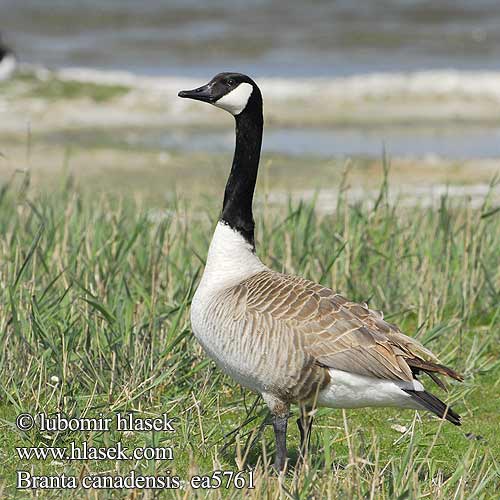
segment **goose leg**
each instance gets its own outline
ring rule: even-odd
[[[279,472],[284,471],[287,457],[286,438],[288,415],[282,416],[277,415],[273,415],[272,420],[273,427],[275,436],[276,446],[276,453],[275,457],[274,468]]]
[[[286,438],[287,426],[289,415],[289,404],[274,396],[268,393],[261,394],[270,410],[272,417],[272,423],[275,437],[276,447],[276,451],[274,467],[278,473],[284,470],[285,468],[287,457]]]
[[[311,434],[313,421],[313,417],[309,415],[309,409],[301,405],[300,408],[300,415],[297,420],[297,424],[299,429],[300,435],[300,456],[302,460],[306,457],[310,444]]]

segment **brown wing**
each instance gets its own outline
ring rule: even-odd
[[[303,349],[314,358],[319,365],[377,378],[411,381],[414,377],[412,369],[450,374],[447,369],[436,363],[437,359],[432,353],[415,340],[403,334],[397,327],[386,322],[380,315],[362,305],[350,302],[330,289],[299,277],[286,275],[270,271],[264,271],[252,277],[242,284],[246,289],[246,310],[252,313],[266,313],[271,317],[273,322],[285,322],[288,326],[287,330],[298,336]]]

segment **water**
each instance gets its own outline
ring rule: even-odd
[[[160,75],[206,76],[222,69],[235,69],[258,76],[334,76],[381,71],[401,71],[450,67],[462,69],[500,69],[500,2],[496,0],[450,0],[430,1],[408,0],[380,0],[376,2],[318,0],[313,2],[298,0],[214,0],[207,2],[191,0],[0,0],[0,28],[24,61],[57,68],[72,66],[127,70],[141,74]]]
[[[500,129],[475,126],[443,129],[425,128],[373,128],[361,129],[352,127],[331,129],[319,128],[268,128],[265,133],[263,144],[263,151],[269,153],[285,154],[294,156],[307,155],[336,158],[340,157],[363,156],[381,158],[384,151],[391,157],[406,157],[410,158],[433,157],[461,160],[472,158],[488,159],[500,157]],[[187,131],[170,134],[142,130],[140,134],[131,134],[126,138],[128,143],[133,146],[159,147],[187,152],[199,151],[220,152],[232,152],[234,148],[234,130],[220,131],[213,132]]]
[[[149,77],[151,88],[166,88],[167,83],[159,77],[192,78],[198,85],[217,72],[230,69],[248,73],[258,78],[268,77],[276,83],[265,88],[267,102],[288,100],[293,107],[297,96],[362,102],[375,96],[379,99],[408,94],[400,102],[402,112],[397,116],[415,116],[415,103],[434,95],[436,106],[423,111],[438,114],[444,97],[463,101],[459,107],[443,109],[457,113],[457,124],[448,123],[436,130],[432,116],[427,116],[430,126],[396,127],[391,122],[393,114],[387,112],[387,121],[380,113],[378,120],[388,126],[332,128],[327,125],[296,128],[268,128],[263,150],[296,155],[345,156],[365,155],[379,157],[384,147],[393,156],[419,156],[434,155],[457,159],[500,157],[500,132],[496,111],[499,100],[498,79],[500,69],[500,2],[496,0],[379,0],[375,2],[317,0],[311,3],[300,0],[213,0],[209,2],[192,0],[0,0],[0,29],[23,61],[54,69],[78,67],[88,68],[91,79],[99,74],[92,70],[118,70]],[[178,134],[143,134],[142,140],[153,145],[180,150],[227,151],[233,148],[233,134],[202,130],[194,134],[180,128]],[[468,72],[437,72],[419,73],[408,79],[408,72],[450,68]],[[304,117],[316,112],[307,99],[303,104]],[[181,82],[170,85],[175,89],[166,97],[174,99]],[[476,103],[490,100],[493,104],[477,108]],[[324,77],[319,85],[314,83],[318,77]],[[485,122],[480,126],[471,126],[481,120]]]

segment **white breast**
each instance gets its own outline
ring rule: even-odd
[[[217,292],[234,286],[251,276],[267,268],[256,255],[251,244],[247,242],[243,236],[224,222],[219,221],[216,227],[209,249],[205,269],[199,286],[195,295],[196,300],[213,297]]]
[[[249,340],[248,335],[242,335],[238,330],[239,326],[230,320],[231,314],[220,302],[223,298],[224,292],[249,277],[267,268],[255,254],[251,245],[244,239],[242,235],[223,222],[218,222],[209,250],[205,269],[199,286],[193,298],[191,309],[191,320],[193,333],[210,357],[214,359],[223,370],[243,385],[258,392],[261,388],[253,372],[254,361],[245,357],[246,346],[240,345],[244,337]]]

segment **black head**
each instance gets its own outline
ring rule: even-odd
[[[226,72],[218,74],[204,86],[191,90],[180,91],[178,96],[182,98],[187,98],[209,103],[227,111],[236,116],[241,114],[244,110],[253,105],[258,105],[262,106],[262,99],[260,91],[255,82],[249,76],[239,73]]]

